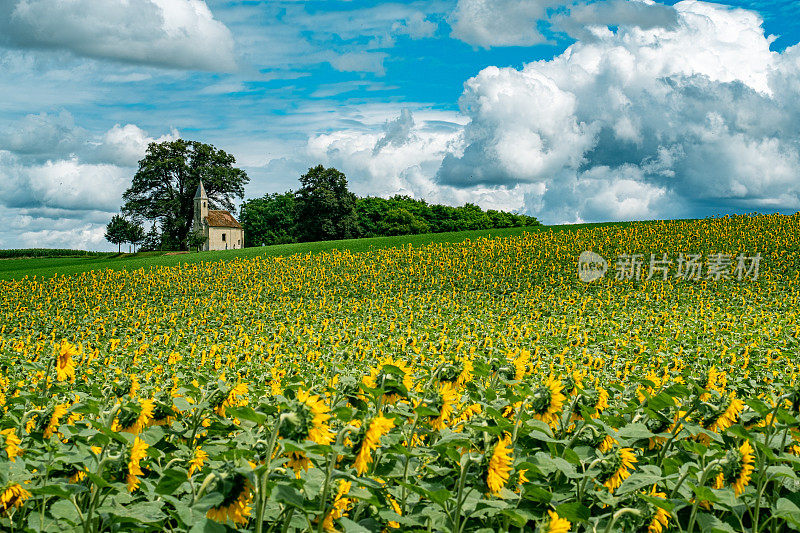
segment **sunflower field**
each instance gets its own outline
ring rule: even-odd
[[[769,215],[539,231],[501,238],[480,238],[459,243],[232,260],[220,262],[0,282],[0,531],[325,531],[366,532],[417,531],[643,531],[800,531],[800,216]],[[690,280],[664,274],[647,279],[647,260],[653,255],[761,254],[759,277],[703,276]],[[588,249],[610,260],[609,274],[589,284],[578,280],[577,257]],[[642,254],[645,268],[630,279],[615,279],[613,262],[620,254]]]

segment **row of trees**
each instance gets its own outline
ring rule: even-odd
[[[432,204],[405,196],[397,195],[387,199],[376,197],[358,197],[348,190],[346,176],[337,170],[319,165],[311,169],[300,178],[301,187],[297,192],[275,193],[247,201],[242,205],[240,220],[245,230],[246,246],[258,246],[296,242],[413,234],[529,226],[541,224],[534,217],[493,210],[483,211],[478,205],[468,204],[460,207]]]
[[[431,204],[405,196],[397,196],[387,199],[373,197],[359,198],[349,190],[346,176],[338,170],[317,165],[301,176],[299,189],[281,194],[271,194],[244,202],[241,208],[240,221],[245,229],[245,246],[366,237],[539,225],[534,217],[492,210],[484,211],[474,203],[456,207]],[[129,188],[125,191],[120,215],[115,215],[107,226],[106,239],[115,244],[131,243],[143,250],[186,250],[196,246],[200,236],[191,233],[194,211],[194,195],[200,181],[204,184],[211,209],[225,209],[235,213],[233,198],[243,198],[245,184],[249,182],[248,174],[234,166],[235,157],[208,144],[179,139],[149,145]],[[151,230],[145,234],[142,224],[145,220],[151,223]]]

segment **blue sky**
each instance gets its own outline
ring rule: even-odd
[[[357,1],[89,0],[11,0],[0,7],[0,200],[6,233],[0,236],[0,247],[52,246],[109,249],[101,235],[149,142],[180,137],[208,142],[233,154],[251,178],[246,197],[293,188],[304,169],[319,163],[343,169],[356,193],[386,195],[400,193],[451,204],[468,202],[531,214],[548,223],[699,216],[758,211],[796,212],[800,201],[800,1],[730,0],[723,5],[696,1],[604,0],[453,0],[387,3]]]

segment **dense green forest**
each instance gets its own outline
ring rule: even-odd
[[[355,198],[354,206],[355,224],[350,233],[340,237],[347,238],[407,235],[426,233],[535,226],[541,224],[535,217],[493,210],[485,211],[473,204],[456,207],[434,204],[404,196],[397,195],[387,199],[376,197]],[[298,225],[296,193],[290,191],[285,193],[273,193],[260,198],[248,200],[241,206],[240,221],[245,230],[245,246],[259,246],[300,242],[313,239],[304,239]],[[316,217],[306,217],[306,224],[316,224]]]

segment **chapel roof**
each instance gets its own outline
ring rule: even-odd
[[[197,188],[195,196],[195,198],[206,198],[207,196],[206,192],[203,185],[202,181],[200,181]]]
[[[206,219],[209,227],[217,227],[242,228],[242,227],[229,211],[221,210],[209,210]]]

